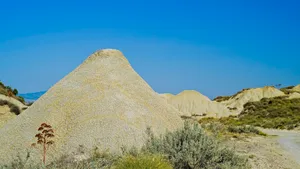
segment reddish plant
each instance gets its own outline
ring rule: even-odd
[[[39,133],[34,136],[37,138],[37,142],[32,144],[33,147],[36,147],[38,145],[42,145],[43,151],[43,162],[45,166],[46,160],[46,153],[50,145],[54,144],[54,141],[50,140],[54,137],[54,132],[51,125],[45,124],[47,123],[42,123],[40,127],[38,129]]]
[[[7,96],[9,97],[13,97],[14,95],[12,91],[10,90],[7,91]]]

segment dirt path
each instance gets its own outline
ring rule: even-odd
[[[300,165],[300,132],[296,131],[278,130],[263,129],[261,130],[269,135],[276,135],[279,143],[282,147],[284,149],[294,158],[296,162]]]
[[[270,135],[278,135],[276,136],[265,136],[267,137],[259,136],[251,136],[243,137],[229,141],[227,145],[233,147],[239,154],[243,155],[249,159],[249,163],[253,169],[300,169],[299,157],[300,153],[299,146],[300,133],[294,132],[286,132],[274,130],[268,130],[260,129]]]

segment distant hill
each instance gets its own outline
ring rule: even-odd
[[[173,95],[168,93],[164,94],[160,94],[160,96],[167,100],[167,104],[168,103],[176,108],[182,113],[181,117],[193,117],[197,119],[197,118],[208,117],[222,117],[231,115],[229,110],[226,106],[221,103],[211,101],[208,97],[203,95],[197,91],[193,90],[185,90],[180,93],[176,95]]]
[[[24,94],[20,94],[18,95],[22,97],[27,101],[35,101],[39,99],[42,95],[46,93],[46,91],[42,91],[40,92],[28,93]]]

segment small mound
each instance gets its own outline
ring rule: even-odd
[[[265,86],[267,87],[259,88],[248,89],[241,92],[234,97],[231,98],[231,99],[221,102],[223,104],[230,108],[232,110],[233,114],[239,114],[243,109],[244,104],[248,103],[249,102],[253,102],[261,100],[263,98],[269,98],[281,96],[285,96],[285,93],[279,90],[274,87],[269,86]]]
[[[209,98],[194,90],[186,90],[182,92],[175,96],[170,97],[167,99],[168,103],[172,105],[176,108],[181,112],[183,116],[188,117],[196,116],[201,117],[220,117],[227,116],[229,115],[229,111],[225,106],[221,104],[216,102],[212,102]]]

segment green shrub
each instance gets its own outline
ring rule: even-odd
[[[18,95],[18,90],[16,89],[14,89],[13,92],[14,95]]]
[[[141,155],[136,157],[131,155],[128,155],[124,157],[119,161],[115,167],[115,169],[172,169],[172,165],[161,155],[148,155],[144,154],[146,155]]]
[[[264,136],[267,135],[254,127],[254,126],[245,125],[243,126],[230,126],[226,129],[230,132],[233,133],[237,133],[241,134],[244,133],[249,134],[253,133],[251,134],[264,135]]]
[[[249,168],[247,160],[235,154],[233,150],[224,147],[212,137],[207,136],[204,132],[202,128],[197,124],[192,124],[186,121],[184,126],[185,127],[174,132],[167,132],[167,134],[158,138],[154,136],[150,129],[148,131],[149,139],[146,144],[142,149],[142,151],[154,154],[163,154],[167,156],[169,160],[172,164],[175,169],[193,169],[204,168],[202,169],[229,168],[244,169]]]

